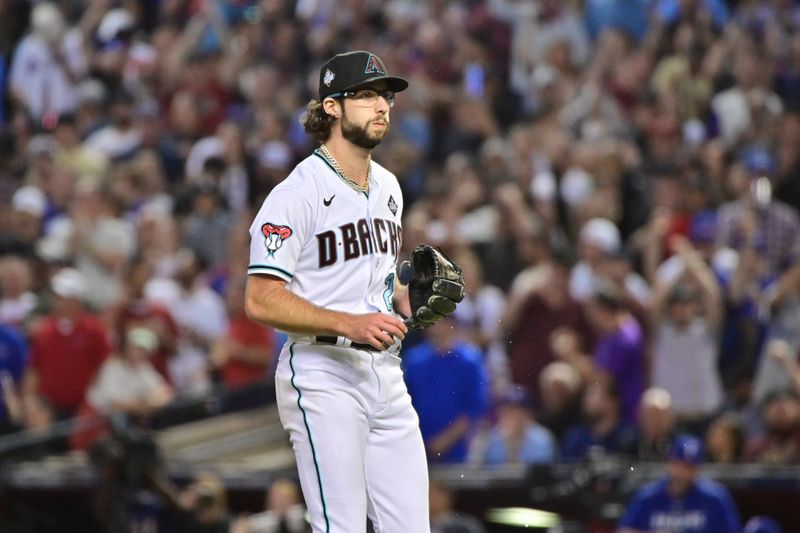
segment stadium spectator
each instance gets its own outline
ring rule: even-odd
[[[728,275],[721,272],[724,285],[726,304],[725,328],[722,340],[720,368],[723,380],[729,387],[741,382],[750,381],[759,364],[764,368],[764,362],[759,363],[759,358],[764,348],[766,334],[770,327],[770,322],[764,314],[764,305],[775,293],[776,284],[774,277],[767,272],[763,243],[752,246],[742,246],[736,251],[726,250],[735,260],[736,265]],[[775,367],[769,363],[762,371],[769,371],[770,381],[774,382]],[[778,304],[775,309],[781,316],[787,313]],[[761,388],[767,386],[766,375],[763,375]],[[758,391],[759,397],[764,393]]]
[[[684,273],[674,278],[671,283],[660,283],[656,285],[650,315],[653,332],[652,363],[652,384],[668,391],[673,399],[673,409],[680,423],[687,431],[703,433],[704,427],[722,405],[724,396],[718,368],[719,331],[722,313],[719,286],[712,272],[687,240],[681,239],[676,247],[684,265]]]
[[[168,528],[177,533],[227,533],[233,521],[228,508],[228,497],[222,480],[216,474],[205,472],[196,475],[187,486],[171,496],[172,511],[171,518],[168,522]]]
[[[19,391],[25,369],[28,365],[29,349],[25,337],[15,328],[9,325],[0,323],[0,434],[9,432],[14,421],[10,413],[9,403],[19,403]]]
[[[169,380],[168,363],[175,351],[177,345],[179,332],[177,325],[167,309],[157,303],[147,299],[144,292],[146,285],[154,275],[154,265],[151,259],[139,255],[133,257],[127,266],[125,278],[127,283],[121,300],[114,312],[114,323],[117,346],[123,346],[129,330],[135,327],[144,327],[156,334],[158,338],[158,346],[155,352],[151,355],[150,362],[165,379]]]
[[[670,445],[673,441],[676,431],[676,416],[672,406],[672,397],[668,391],[652,386],[643,393],[639,409],[638,459],[645,461],[661,461],[665,458]]]
[[[584,309],[570,296],[568,288],[568,277],[572,263],[566,255],[558,255],[548,264],[547,271],[539,282],[531,286],[525,294],[521,293],[509,299],[502,323],[507,332],[509,344],[507,349],[512,382],[525,386],[535,401],[541,400],[538,380],[541,370],[557,359],[552,344],[542,340],[548,339],[560,328],[569,328],[581,338],[588,341],[591,331]]]
[[[792,389],[796,394],[800,394],[800,361],[798,361],[798,354],[793,354],[790,347],[787,342],[781,340],[777,340],[770,343],[767,347],[766,355],[774,359],[777,363],[785,372],[789,380],[788,387]]]
[[[726,464],[735,463],[742,460],[745,446],[745,434],[743,425],[739,417],[730,413],[723,413],[711,422],[706,432],[705,441],[708,461],[713,463]]]
[[[781,355],[796,353],[800,350],[800,336],[798,332],[800,321],[798,314],[800,310],[800,266],[796,266],[786,272],[779,281],[765,291],[764,310],[769,310],[770,314],[765,328],[762,352],[756,366],[753,387],[753,401],[758,402],[763,401],[770,393],[793,386],[792,373],[786,372],[786,363],[792,359],[791,355]]]
[[[588,0],[584,8],[584,17],[592,40],[596,40],[605,31],[616,29],[626,32],[630,38],[641,40],[645,35],[648,26],[647,13],[647,2],[640,0],[631,0],[621,4],[604,2],[600,0]]]
[[[615,387],[620,391],[621,413],[624,419],[629,422],[635,422],[639,402],[645,386],[645,342],[641,326],[624,306],[619,294],[611,290],[601,289],[588,303],[587,309],[589,318],[599,336],[593,352],[592,360],[595,367],[606,377],[613,381]]]
[[[69,439],[70,447],[74,450],[90,451],[99,440],[110,433],[113,421],[147,427],[155,414],[172,400],[174,393],[166,381],[151,363],[150,358],[158,351],[159,339],[155,332],[143,327],[134,327],[127,330],[118,350],[102,364],[88,388],[85,400],[78,409],[74,419],[76,423]]]
[[[261,512],[237,519],[232,526],[230,533],[305,533],[311,530],[305,518],[306,509],[302,502],[301,494],[297,482],[284,478],[278,478],[271,483],[267,491],[265,501],[265,510]]]
[[[168,362],[170,380],[178,394],[200,395],[208,391],[211,385],[210,364],[210,355],[213,344],[224,335],[227,324],[224,300],[206,284],[205,276],[208,264],[202,255],[188,248],[182,248],[176,256],[176,263],[175,279],[155,278],[149,281],[145,288],[145,298],[165,306],[179,327],[179,339],[176,353]]]
[[[746,39],[742,39],[735,56],[733,71],[736,83],[733,87],[719,93],[712,98],[711,107],[719,125],[721,139],[729,148],[749,142],[763,142],[769,134],[769,129],[773,127],[783,110],[783,104],[780,99],[765,82],[771,78],[770,63],[765,61],[761,52],[747,45]]]
[[[510,378],[507,358],[502,331],[502,318],[506,304],[506,296],[502,290],[485,282],[483,270],[476,254],[470,248],[461,248],[454,255],[454,260],[462,269],[463,275],[469,286],[464,299],[455,310],[455,317],[463,328],[464,339],[478,347],[485,355],[486,365],[490,376],[492,393],[498,393],[510,385]]]
[[[265,383],[274,369],[277,339],[274,331],[250,320],[244,312],[242,305],[244,299],[246,278],[232,278],[227,281],[225,299],[228,319],[227,332],[213,345],[211,357],[214,367],[218,370],[222,384],[231,389],[240,388],[255,383]]]
[[[55,431],[56,413],[52,406],[41,395],[24,393],[12,383],[6,382],[3,391],[3,400],[6,407],[8,416],[0,430],[0,434],[24,431],[35,438],[24,448],[12,451],[8,456],[18,460],[29,460],[34,461],[42,459],[49,455],[62,453],[68,448],[61,434]]]
[[[601,218],[595,218],[588,221],[580,228],[579,243],[580,260],[572,270],[570,278],[570,292],[573,298],[582,302],[589,300],[599,287],[603,285],[604,279],[600,271],[602,263],[607,256],[617,254],[621,246],[621,238],[618,228],[609,220]]]
[[[745,455],[746,460],[774,464],[792,464],[800,461],[800,401],[795,393],[784,391],[779,391],[769,395],[762,405],[761,410],[764,429],[763,433],[752,438],[747,443]]]
[[[2,246],[2,251],[7,254],[15,254],[27,257],[34,256],[36,241],[41,233],[44,218],[47,210],[48,202],[45,194],[39,186],[29,185],[17,189],[12,195],[10,208],[3,215],[3,224],[0,230],[0,242]]]
[[[109,123],[93,132],[84,140],[83,145],[87,148],[101,154],[106,158],[113,161],[118,161],[129,158],[140,148],[142,140],[142,133],[135,119],[135,102],[134,96],[121,89],[110,96],[109,111],[110,119]]]
[[[766,262],[765,275],[778,277],[796,262],[800,240],[797,233],[800,226],[800,216],[793,208],[772,197],[772,186],[769,177],[774,164],[769,154],[759,149],[754,152],[748,152],[745,157],[746,173],[734,199],[721,205],[718,209],[717,246],[743,250],[762,247]]]
[[[150,361],[150,357],[158,350],[159,340],[156,333],[144,327],[135,327],[127,330],[123,344],[117,355],[106,360],[100,368],[97,375],[87,391],[86,400],[95,410],[107,416],[118,414],[128,415],[135,419],[146,419],[170,402],[174,393],[165,380],[156,370]]]
[[[431,528],[431,533],[485,533],[485,529],[474,517],[458,512],[454,509],[454,496],[453,491],[437,480],[433,479],[429,483],[430,488],[429,493]]]
[[[634,427],[622,417],[621,399],[614,383],[610,380],[604,379],[588,385],[583,398],[582,413],[585,422],[574,425],[567,431],[562,440],[561,457],[566,461],[578,461],[606,455],[633,455],[636,451],[636,433]]]
[[[538,379],[541,398],[538,411],[538,418],[541,424],[549,429],[560,443],[566,431],[579,422],[581,414],[581,395],[584,385],[579,372],[571,365],[562,361],[555,361],[545,367],[540,374]]]
[[[85,278],[87,283],[92,289],[85,294],[86,302],[91,308],[102,312],[109,311],[120,299],[123,288],[123,276],[126,263],[135,254],[136,242],[135,228],[130,222],[122,218],[118,201],[108,189],[76,188],[70,207],[70,218],[72,222],[72,233],[69,239],[73,246],[76,267]]]
[[[60,113],[74,111],[76,103],[76,80],[80,80],[85,74],[87,69],[86,61],[82,51],[83,39],[77,28],[68,28],[67,23],[59,6],[52,2],[42,2],[31,11],[30,32],[18,45],[11,63],[12,67],[9,77],[11,96],[23,106],[35,120],[52,124]]]
[[[583,348],[583,343],[580,337],[575,331],[568,327],[559,327],[549,336],[549,343],[552,351],[558,360],[566,362],[578,372],[582,381],[586,383],[596,380],[596,369],[590,357]]]
[[[630,533],[661,530],[665,529],[690,532],[740,531],[741,527],[738,511],[727,489],[715,482],[700,476],[698,471],[702,458],[702,442],[694,436],[680,435],[675,440],[670,450],[666,467],[667,473],[665,478],[642,487],[635,493],[618,525],[620,533]]]
[[[66,169],[77,177],[79,185],[94,188],[99,188],[105,185],[109,168],[109,160],[103,153],[83,144],[75,115],[71,113],[59,115],[53,135],[57,145],[54,155],[55,164]]]
[[[50,282],[50,288],[53,294],[53,311],[45,317],[32,334],[31,343],[31,365],[26,369],[24,394],[41,394],[55,409],[59,419],[72,416],[83,399],[90,382],[111,351],[108,331],[98,319],[86,311],[83,302],[89,288],[83,276],[75,269],[65,268],[55,273]]]
[[[40,301],[35,293],[32,265],[30,261],[18,256],[9,255],[0,257],[0,324],[7,324],[23,328],[27,327],[27,323]]]
[[[453,318],[444,318],[426,330],[426,341],[405,352],[403,360],[405,381],[414,406],[420,418],[420,427],[430,463],[458,463],[466,461],[469,441],[479,420],[484,416],[488,403],[489,385],[481,354],[477,348],[459,340],[459,331]]]
[[[231,213],[224,205],[216,186],[213,182],[203,182],[191,190],[191,206],[190,211],[184,222],[183,233],[183,245],[188,248],[196,250],[204,257],[211,267],[218,268],[226,264],[227,256],[227,247],[218,245],[226,240],[229,226],[231,225]],[[206,162],[206,166],[221,164],[221,159],[213,164],[211,160]]]
[[[486,437],[485,449],[479,451],[479,460],[481,464],[495,466],[523,464],[527,465],[552,462],[557,458],[558,448],[552,433],[536,421],[529,396],[523,387],[513,387],[499,399],[497,410],[497,422]]]

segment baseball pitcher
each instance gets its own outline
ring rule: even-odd
[[[301,484],[315,533],[364,533],[367,516],[380,533],[429,533],[427,464],[417,418],[402,378],[399,355],[400,343],[409,328],[423,328],[453,311],[463,296],[464,285],[460,269],[438,250],[421,244],[400,271],[408,283],[412,316],[403,318],[394,311],[393,296],[398,275],[397,256],[401,247],[403,199],[396,177],[371,159],[371,152],[388,132],[395,94],[409,87],[405,79],[389,76],[381,59],[366,50],[337,54],[322,66],[319,77],[319,100],[311,100],[301,120],[306,131],[321,145],[266,197],[250,229],[251,246],[245,307],[251,319],[289,333],[281,353],[275,377],[279,414],[294,448]]]

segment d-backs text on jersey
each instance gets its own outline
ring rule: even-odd
[[[402,241],[402,228],[393,221],[379,218],[374,218],[371,225],[367,219],[361,219],[354,223],[349,223],[341,226],[335,230],[329,230],[316,235],[318,243],[320,268],[335,264],[339,258],[340,248],[344,261],[354,259],[364,255],[376,253],[390,254],[396,257]]]

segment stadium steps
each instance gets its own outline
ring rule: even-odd
[[[279,421],[277,410],[274,406],[218,416],[169,428],[158,432],[156,440],[166,461],[177,461],[185,463],[240,463],[243,465],[257,466],[276,464],[283,467],[291,451],[287,437]]]

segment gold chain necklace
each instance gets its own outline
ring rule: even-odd
[[[369,184],[372,176],[371,167],[371,157],[368,162],[367,183],[363,186],[361,185],[347,176],[347,175],[324,144],[320,144],[320,148],[322,152],[338,174],[341,179],[350,186],[359,192],[367,192],[369,188]]]

